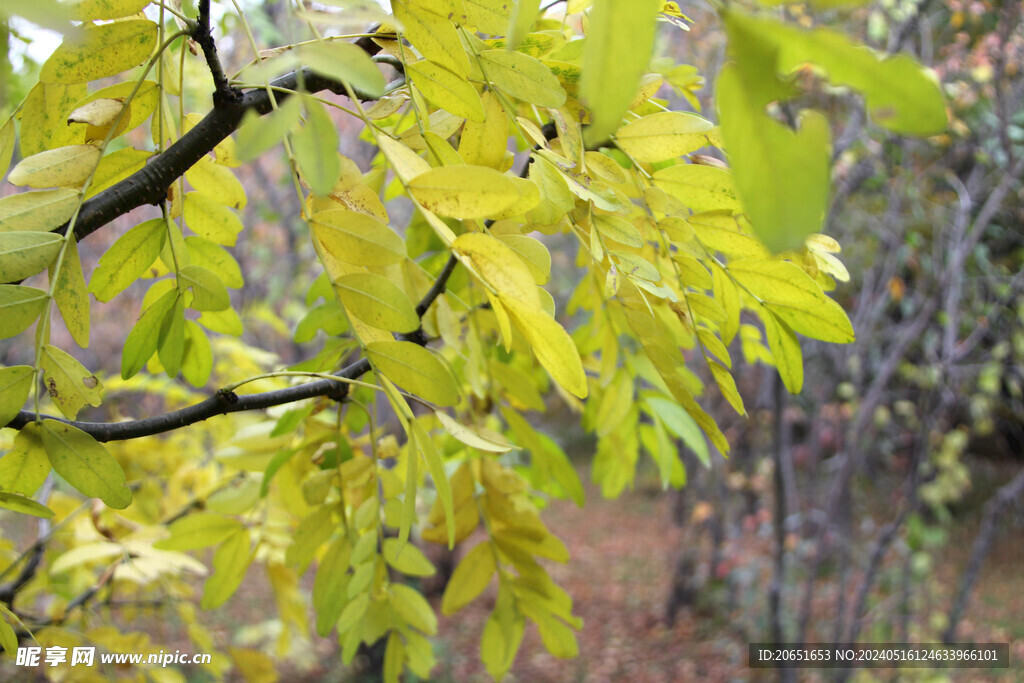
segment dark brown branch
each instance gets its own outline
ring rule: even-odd
[[[236,105],[241,101],[242,95],[238,90],[230,86],[217,52],[216,45],[212,35],[210,20],[210,0],[198,0],[198,19],[196,29],[191,36],[202,49],[215,85],[215,90],[213,94],[213,101],[215,108]]]

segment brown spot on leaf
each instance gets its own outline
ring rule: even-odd
[[[97,387],[99,382],[95,375],[83,379],[83,383],[86,388],[92,389]]]
[[[56,385],[55,381],[50,377],[47,381],[48,393],[51,398],[57,398],[59,394]]]

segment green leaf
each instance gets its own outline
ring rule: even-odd
[[[0,428],[8,424],[18,413],[27,401],[35,373],[31,366],[21,365],[0,368]],[[0,483],[0,488],[4,488]]]
[[[304,103],[307,114],[305,125],[291,136],[293,152],[303,178],[316,195],[328,196],[341,175],[341,164],[338,152],[338,134],[333,120],[322,103],[310,97],[304,97]]]
[[[12,337],[22,332],[37,320],[46,307],[46,303],[49,297],[48,292],[35,288],[17,285],[0,285],[0,339]]]
[[[583,101],[592,111],[592,123],[585,134],[589,142],[600,143],[618,128],[637,91],[641,76],[646,70],[652,53],[657,24],[655,17],[662,3],[657,0],[597,0],[591,14],[584,48],[580,94]]]
[[[234,211],[226,206],[198,192],[188,192],[184,198],[184,215],[187,226],[198,235],[221,245],[234,246],[238,235],[243,230],[243,225],[240,219]]]
[[[11,448],[0,460],[0,490],[22,494],[26,496],[33,496],[43,484],[50,471],[51,467],[42,443],[39,423],[32,422],[24,426],[18,433]]]
[[[511,52],[504,50],[487,50],[480,53],[481,66],[490,82],[510,96],[531,104],[548,108],[558,108],[566,102],[566,94],[555,75],[540,60],[520,52]]]
[[[678,157],[709,145],[707,132],[714,128],[712,123],[697,115],[685,112],[658,112],[643,117],[630,123],[618,131],[615,136],[616,143],[632,158],[644,163],[652,163]]]
[[[416,330],[421,324],[415,308],[403,290],[396,284],[386,277],[370,273],[353,273],[338,278],[334,283],[335,291],[345,308],[361,320],[376,327],[395,332],[407,333]]]
[[[329,539],[333,531],[332,514],[333,504],[326,504],[320,506],[309,515],[302,519],[292,535],[292,541],[286,550],[285,559],[286,563],[295,567],[299,576],[305,572],[320,546]]]
[[[59,272],[53,287],[53,296],[67,328],[75,342],[82,348],[87,348],[89,344],[90,322],[90,303],[78,251],[76,239],[72,235],[67,243]]]
[[[4,492],[0,492],[0,507],[46,519],[52,518],[55,513],[47,507],[28,497],[13,493]]]
[[[149,308],[144,311],[126,339],[121,354],[121,372],[122,378],[127,379],[138,373],[157,350],[161,326],[165,317],[175,305],[179,298],[178,290],[174,289],[165,293]]]
[[[43,346],[39,363],[44,372],[44,383],[51,398],[64,415],[70,419],[74,419],[79,411],[86,403],[95,407],[100,405],[102,385],[97,377],[84,367],[79,361],[58,347],[48,344]]]
[[[15,231],[49,231],[66,223],[74,213],[78,206],[80,196],[78,190],[67,188],[48,190],[23,192],[0,199],[0,232]]]
[[[204,511],[190,513],[186,516],[176,520],[167,527],[170,533],[169,537],[155,542],[152,547],[162,550],[184,551],[199,549],[219,544],[232,534],[242,529],[242,524],[236,519],[222,515]]]
[[[352,43],[337,41],[318,41],[301,46],[298,51],[300,59],[313,71],[329,78],[345,83],[375,99],[383,95],[386,83],[383,75],[364,50]]]
[[[432,103],[458,116],[475,121],[484,121],[484,112],[482,103],[476,88],[466,79],[431,61],[420,61],[407,66],[407,73],[411,77],[416,88]]]
[[[409,191],[418,202],[426,208],[436,213],[461,219],[482,218],[499,212],[515,203],[520,197],[519,189],[511,178],[490,167],[462,165],[434,168],[413,178],[408,185]]]
[[[290,97],[282,102],[279,99],[279,107],[268,115],[260,117],[258,113],[251,110],[246,114],[236,135],[239,160],[243,162],[251,161],[275,146],[281,143],[284,138],[295,126],[299,121],[301,112],[301,97]]]
[[[331,256],[345,263],[369,266],[382,266],[398,263],[406,258],[406,246],[404,240],[387,225],[368,215],[345,209],[331,209],[313,214],[312,221],[313,232],[323,247]]]
[[[179,372],[184,358],[185,344],[185,323],[183,299],[179,297],[175,299],[174,304],[164,317],[160,324],[157,347],[158,355],[161,364],[169,377],[176,377]]]
[[[80,26],[70,33],[44,64],[38,77],[42,83],[82,83],[114,75],[144,62],[151,54],[155,45],[158,31],[155,23],[145,19],[127,19],[105,24]]]
[[[0,233],[0,282],[16,282],[42,272],[56,257],[64,240],[61,235],[43,232],[15,231]]]
[[[42,442],[53,468],[71,485],[86,496],[99,498],[108,506],[117,509],[126,509],[132,503],[132,493],[126,482],[124,473],[121,467],[105,448],[87,433],[73,426],[53,420],[44,420],[42,427]]]
[[[696,421],[675,401],[660,397],[648,396],[644,400],[652,415],[656,415],[668,430],[692,450],[700,462],[706,466],[710,466],[710,455],[707,442]]]
[[[205,610],[215,609],[225,603],[237,589],[244,578],[253,557],[251,550],[251,536],[248,528],[242,528],[229,535],[215,553],[213,559],[213,573],[206,581],[199,607]]]
[[[366,348],[368,358],[382,374],[408,392],[441,406],[451,406],[458,402],[459,390],[454,378],[448,368],[431,351],[413,342],[401,341],[379,341],[368,344]]]
[[[496,571],[495,549],[490,542],[482,542],[473,547],[459,562],[445,588],[441,608],[443,615],[450,616],[477,598],[487,587]]]
[[[435,575],[436,571],[434,566],[418,547],[410,543],[404,542],[396,538],[385,538],[383,544],[383,555],[387,563],[393,568],[405,575],[422,577]]]
[[[179,273],[179,283],[182,290],[191,288],[193,292],[192,308],[199,311],[221,311],[230,307],[230,297],[224,284],[219,277],[207,269],[197,265],[187,265]]]

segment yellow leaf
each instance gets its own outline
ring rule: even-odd
[[[80,0],[70,6],[75,19],[81,21],[111,20],[134,15],[139,13],[149,4],[151,0]]]
[[[435,414],[443,427],[455,438],[465,444],[482,451],[498,453],[508,452],[513,446],[497,436],[486,437],[469,427],[458,422],[442,411],[435,411]]]
[[[229,168],[215,163],[209,157],[204,156],[185,173],[185,178],[196,191],[226,206],[237,209],[245,208],[247,202],[244,188]]]
[[[656,186],[660,187],[678,199],[695,213],[719,210],[727,210],[737,213],[743,212],[743,208],[739,200],[732,175],[728,171],[710,166],[694,164],[679,164],[655,172],[654,177]]]
[[[482,218],[499,212],[515,203],[520,197],[519,188],[513,180],[493,168],[479,166],[462,165],[435,168],[415,177],[409,184],[409,191],[418,202],[428,209],[436,213],[461,219]]]
[[[629,155],[640,162],[649,163],[671,159],[694,151],[709,144],[706,133],[713,128],[713,124],[700,116],[684,112],[658,112],[641,118],[620,129],[614,136],[620,147]]]
[[[243,228],[242,222],[234,211],[204,194],[197,192],[188,192],[184,198],[184,215],[186,223],[191,230],[197,234],[218,244],[229,246],[234,246],[238,235]]]
[[[541,364],[558,383],[571,394],[581,399],[586,398],[588,390],[586,378],[576,345],[560,324],[544,312],[524,305],[518,299],[504,302],[512,320],[528,342]]]
[[[484,120],[483,106],[476,88],[466,79],[433,62],[424,60],[409,65],[406,70],[411,77],[416,88],[429,100],[437,106],[461,117],[479,122]]]
[[[0,199],[0,232],[11,231],[49,231],[66,223],[78,207],[80,195],[78,191],[68,188],[19,193]]]
[[[146,19],[128,19],[106,24],[83,26],[68,34],[64,41],[43,65],[39,78],[42,83],[82,83],[114,75],[144,62],[151,54],[155,45],[158,31],[155,23]]]
[[[442,613],[447,616],[455,613],[478,597],[487,587],[496,571],[495,550],[490,542],[483,542],[473,547],[460,561],[448,582],[442,600]]]
[[[736,258],[753,257],[767,258],[769,252],[760,241],[740,229],[740,224],[730,210],[699,213],[687,218],[686,223],[703,245],[713,252],[719,251],[727,256]]]
[[[385,224],[367,215],[344,209],[331,209],[314,214],[311,221],[314,234],[326,251],[335,258],[346,263],[368,266],[383,266],[401,262],[406,256],[406,247],[401,237]]]
[[[90,198],[143,168],[153,153],[132,148],[125,148],[106,155],[100,160],[86,194],[86,199]]]
[[[765,334],[776,367],[788,391],[793,394],[801,392],[803,381],[803,365],[801,349],[793,331],[781,319],[765,308],[759,307],[757,311],[765,325]]]
[[[499,101],[491,92],[487,90],[481,98],[485,116],[482,122],[467,121],[461,135],[458,151],[465,163],[478,166],[487,166],[501,170],[505,159],[508,140],[508,120]]]
[[[45,151],[24,159],[11,170],[8,180],[11,184],[38,188],[47,187],[76,187],[81,186],[100,160],[101,153],[99,149],[91,145],[73,145]]]
[[[233,532],[220,546],[213,556],[213,573],[205,583],[200,605],[202,609],[209,610],[220,606],[236,591],[245,575],[252,558],[250,550],[251,542],[250,532],[246,527]]]
[[[68,85],[36,83],[26,97],[20,113],[21,122],[19,144],[22,159],[49,149],[85,142],[85,132],[83,127],[66,125],[66,116],[87,93],[87,86],[83,84]]]
[[[383,276],[370,273],[352,273],[335,279],[334,283],[335,291],[345,308],[370,325],[394,332],[412,332],[419,327],[420,321],[415,309],[405,292],[391,280]]]
[[[76,343],[83,348],[87,348],[89,344],[90,320],[90,303],[75,238],[71,236],[67,241],[60,269],[53,287],[53,296],[66,326]]]
[[[436,573],[436,569],[420,548],[410,543],[402,542],[396,538],[386,538],[383,543],[383,555],[387,563],[396,570],[408,576],[431,576]]]
[[[533,276],[529,269],[512,249],[501,241],[485,233],[465,233],[457,238],[453,244],[453,250],[466,265],[495,292],[504,301],[517,301],[529,308],[540,310],[540,302]]]
[[[154,542],[153,547],[162,550],[182,551],[198,549],[218,544],[234,533],[242,528],[242,524],[236,519],[219,514],[203,511],[198,511],[174,521],[167,527],[171,537]]]
[[[418,3],[405,0],[392,0],[392,9],[395,19],[403,25],[402,33],[423,56],[463,79],[469,76],[470,69],[469,59],[453,24],[446,16],[440,16]]]
[[[381,373],[404,389],[433,403],[443,406],[450,406],[458,402],[459,394],[458,387],[450,371],[432,352],[417,344],[405,341],[379,341],[368,344],[366,348],[368,358]]]

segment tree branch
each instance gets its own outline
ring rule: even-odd
[[[215,108],[234,105],[240,102],[242,95],[238,90],[230,86],[217,52],[210,25],[210,0],[198,0],[198,22],[192,37],[201,47],[215,84],[215,90],[213,94],[213,101]]]

